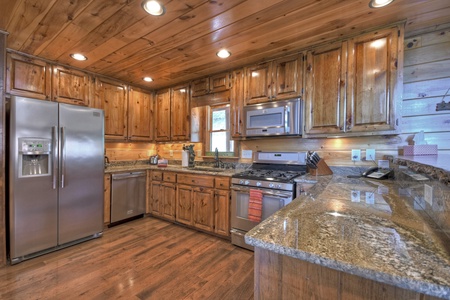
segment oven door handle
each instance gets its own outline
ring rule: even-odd
[[[262,190],[260,189],[254,189],[261,191],[263,195],[267,195],[274,196],[281,198],[289,198],[293,195],[290,193],[274,192]],[[240,192],[249,193],[251,189],[249,188],[243,188],[235,187],[231,187],[231,190]]]

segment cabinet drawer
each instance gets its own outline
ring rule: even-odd
[[[176,174],[174,173],[170,173],[164,172],[163,177],[165,182],[174,182],[172,183],[176,182]]]
[[[227,177],[216,177],[215,180],[215,188],[222,189],[229,189],[230,187],[230,179]]]
[[[177,182],[182,184],[191,185],[196,185],[204,187],[214,187],[214,177],[207,176],[191,175],[181,175],[179,174]]]
[[[163,177],[163,173],[160,171],[152,171],[151,175],[151,179],[157,181],[162,181]]]

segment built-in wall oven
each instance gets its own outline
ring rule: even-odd
[[[244,235],[255,226],[278,210],[291,202],[296,196],[296,187],[294,179],[295,178],[306,173],[306,153],[302,152],[256,152],[254,155],[254,161],[249,170],[236,174],[232,178],[231,195],[231,238],[233,244],[252,250],[253,248],[245,243],[244,239]]]

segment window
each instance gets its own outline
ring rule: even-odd
[[[211,107],[209,112],[209,151],[214,152],[216,148],[223,154],[229,153],[234,154],[234,141],[230,139],[230,109],[228,105],[224,106]]]

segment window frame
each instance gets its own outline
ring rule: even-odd
[[[234,141],[231,137],[231,109],[229,104],[223,104],[221,105],[212,105],[208,106],[207,113],[206,139],[205,156],[214,156],[214,150],[216,149],[211,149],[212,145],[212,133],[217,132],[226,132],[227,140],[227,149],[231,151],[219,151],[219,156],[225,156],[234,157],[236,152],[236,145]],[[226,129],[216,130],[212,131],[212,124],[213,112],[219,110],[223,110],[224,108],[226,111]],[[230,150],[229,148],[233,143],[233,150]]]

